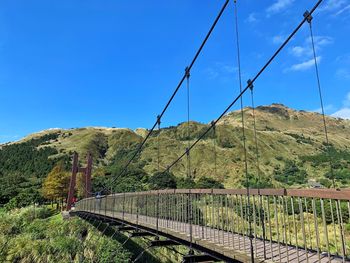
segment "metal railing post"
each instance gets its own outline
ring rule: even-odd
[[[190,243],[190,247],[189,254],[192,255],[194,254],[193,247],[192,249],[193,236],[192,221],[193,217],[192,204],[192,199],[191,190],[189,190],[188,199],[187,214],[186,216],[188,220],[189,225]]]
[[[122,219],[124,222],[125,218],[125,203],[126,199],[125,194],[124,192],[123,197],[122,212]]]
[[[156,196],[156,227],[157,239],[159,236],[158,237],[159,230],[159,200],[160,196],[159,191]]]

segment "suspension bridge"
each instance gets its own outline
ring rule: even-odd
[[[119,174],[113,178],[111,185],[106,185],[97,192],[92,192],[91,181],[92,156],[88,156],[87,167],[83,168],[78,167],[77,155],[74,156],[72,174],[67,206],[68,210],[72,207],[77,172],[83,172],[85,176],[85,198],[75,203],[74,214],[99,226],[104,225],[103,233],[107,229],[127,233],[130,238],[147,238],[149,244],[142,253],[135,258],[134,262],[141,261],[144,252],[157,247],[166,247],[187,246],[189,251],[182,255],[183,262],[203,262],[214,261],[237,262],[350,262],[350,231],[347,226],[350,221],[350,189],[336,189],[333,178],[334,189],[251,189],[248,173],[245,127],[242,96],[250,90],[251,106],[253,110],[256,165],[258,176],[260,182],[258,137],[255,125],[254,102],[254,83],[304,25],[308,25],[315,67],[316,90],[320,99],[325,137],[324,142],[326,148],[330,145],[325,115],[312,25],[313,14],[323,0],[318,0],[312,8],[301,15],[301,21],[254,77],[248,80],[246,86],[242,84],[237,1],[233,1],[235,16],[235,23],[239,94],[194,142],[188,141],[188,145],[182,154],[162,171],[159,162],[159,135],[158,139],[158,172],[169,172],[173,166],[183,159],[187,160],[187,177],[192,178],[191,159],[191,151],[210,131],[214,131],[219,120],[237,103],[241,103],[242,141],[244,152],[244,160],[246,189],[169,189],[132,193],[112,193],[111,187],[121,176],[127,176],[128,167],[140,153],[153,132],[161,129],[161,120],[181,87],[185,85],[187,92],[187,131],[190,136],[190,82],[191,70],[228,5],[231,0],[226,0],[195,55],[186,68],[184,74],[150,130]],[[331,155],[329,161],[329,171],[333,175]]]

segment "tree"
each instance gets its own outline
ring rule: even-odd
[[[2,175],[0,173],[0,204],[6,204],[11,199],[17,196],[22,189],[26,187],[26,183],[28,182],[28,179],[20,173],[16,172],[12,172],[14,173],[10,173]]]
[[[135,167],[131,165],[124,173],[120,176],[122,169],[117,168],[113,167],[106,170],[96,169],[93,174],[92,181],[92,192],[98,192],[104,190],[101,194],[107,194],[110,190],[113,192],[132,192],[143,191],[147,190],[148,175],[143,169]],[[109,186],[107,190],[105,186]]]
[[[255,173],[248,173],[248,182],[247,181],[245,176],[240,179],[240,181],[243,187],[248,187],[247,183],[248,183],[250,188],[269,188],[273,187],[273,185],[270,178],[267,176],[261,171],[260,172],[260,177],[259,179],[259,175]],[[275,168],[275,171],[278,171],[278,168]]]
[[[303,184],[307,183],[308,174],[307,173],[304,169],[299,168],[294,161],[287,160],[285,164],[284,170],[280,171],[275,169],[275,171],[274,178],[278,181],[285,184],[289,185],[298,184]]]
[[[43,195],[46,198],[50,200],[61,200],[63,203],[63,200],[67,197],[70,179],[70,175],[69,173],[65,171],[63,162],[59,162],[52,170],[48,175],[44,181],[42,189]]]
[[[202,177],[197,181],[196,186],[197,188],[204,189],[223,189],[224,187],[221,183],[212,178],[206,177]]]
[[[184,177],[179,177],[181,178],[177,178],[177,188],[182,189],[191,189],[196,188],[196,184],[192,178]]]
[[[168,172],[156,172],[149,180],[149,185],[151,190],[171,189],[173,189],[177,188],[176,179],[174,175],[172,173]]]

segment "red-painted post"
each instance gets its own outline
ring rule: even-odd
[[[73,202],[74,195],[76,182],[76,177],[78,170],[78,155],[75,151],[73,155],[72,173],[69,189],[68,195],[67,204],[66,210],[68,211],[71,209]]]
[[[92,156],[90,152],[88,155],[87,161],[87,165],[85,173],[85,198],[91,197],[91,182],[92,164]]]

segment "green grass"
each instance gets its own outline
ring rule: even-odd
[[[120,243],[107,237],[101,235],[94,227],[78,218],[73,218],[69,220],[62,220],[61,214],[53,214],[52,210],[45,207],[37,207],[34,214],[33,206],[28,208],[17,209],[8,213],[4,213],[0,218],[0,246],[2,250],[0,254],[0,262],[82,262],[129,262],[131,253],[122,248]]]

